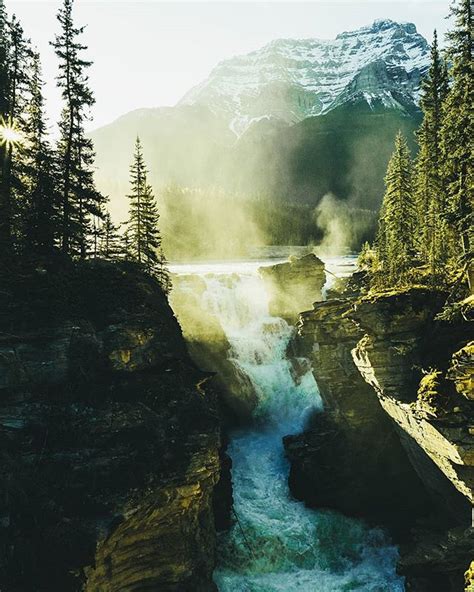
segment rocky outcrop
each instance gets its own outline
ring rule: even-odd
[[[281,317],[292,323],[296,322],[300,311],[305,310],[316,300],[322,300],[322,289],[326,281],[325,268],[324,263],[316,255],[311,253],[300,258],[291,258],[288,262],[260,268],[259,272],[265,283],[268,291],[271,296],[270,303],[270,313],[274,316]]]
[[[2,453],[0,512],[0,586],[4,592],[56,591],[125,592],[153,590],[187,592],[216,590],[212,582],[215,549],[214,492],[220,478],[221,446],[215,396],[207,386],[207,378],[189,359],[178,323],[157,283],[132,266],[97,262],[17,275],[0,295],[0,437]]]
[[[362,376],[373,388],[385,412],[396,423],[403,444],[413,465],[438,509],[435,520],[420,535],[419,528],[412,548],[403,552],[399,570],[407,576],[410,590],[431,590],[456,591],[462,589],[463,575],[474,555],[474,541],[472,533],[472,506],[474,495],[474,436],[472,427],[474,418],[473,396],[473,351],[472,342],[465,344],[472,333],[467,321],[448,323],[436,317],[446,296],[438,291],[422,288],[412,288],[404,291],[390,292],[360,299],[346,315],[365,333],[353,351],[353,359]]]
[[[438,328],[434,318],[441,307],[445,295],[422,288],[364,298],[357,302],[349,315],[366,334],[353,351],[354,362],[364,378],[374,389],[383,408],[399,427],[414,464],[431,491],[444,499],[453,513],[459,515],[460,522],[470,520],[470,508],[474,495],[474,438],[470,431],[474,410],[471,403],[459,396],[448,382],[442,380],[453,344],[439,339],[444,327]],[[469,390],[468,346],[456,355],[451,377],[456,380],[460,390]],[[438,486],[433,479],[425,479],[426,455],[440,470]],[[445,338],[456,342],[459,338],[455,326],[446,333]],[[448,497],[445,476],[462,496],[457,496],[454,491]],[[423,370],[440,364],[440,369],[422,377]]]
[[[351,351],[362,336],[362,331],[345,315],[351,308],[351,301],[343,298],[314,303],[313,310],[302,313],[298,325],[297,347],[310,359],[324,404],[324,412],[314,418],[306,431],[302,434],[285,438],[285,448],[291,462],[290,485],[293,494],[314,506],[335,508],[348,514],[364,517],[378,523],[384,523],[399,533],[407,528],[415,516],[423,513],[424,497],[421,484],[406,457],[392,423],[384,413],[372,389],[363,381],[352,360]]]
[[[212,383],[219,392],[226,408],[230,413],[230,422],[249,420],[257,403],[255,390],[247,375],[231,362],[229,352],[231,346],[217,316],[211,313],[202,302],[207,288],[205,279],[197,275],[174,275],[173,280],[174,287],[170,297],[170,303],[179,320],[190,356],[198,366],[204,370],[216,374],[212,379]],[[216,279],[209,273],[207,280]],[[233,282],[231,277],[228,281]]]

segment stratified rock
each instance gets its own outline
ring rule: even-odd
[[[288,262],[266,267],[259,268],[259,272],[271,296],[270,303],[270,313],[274,316],[281,317],[292,323],[296,321],[300,312],[312,306],[313,302],[322,300],[322,289],[326,281],[325,267],[323,262],[314,254],[309,254],[300,258],[291,258]]]
[[[453,354],[452,360],[452,364],[448,371],[447,376],[448,379],[453,381],[455,385],[456,391],[470,401],[474,401],[474,342],[471,341],[463,348]]]
[[[467,420],[460,424],[456,422],[452,425],[429,420],[426,413],[419,414],[420,405],[415,403],[420,381],[420,368],[425,360],[434,318],[442,306],[443,295],[429,290],[412,288],[406,291],[369,298],[364,298],[356,303],[353,310],[349,314],[367,333],[353,350],[354,361],[365,380],[373,386],[384,409],[400,428],[405,436],[404,442],[414,441],[419,446],[408,445],[412,458],[418,471],[423,473],[423,468],[417,466],[417,457],[424,468],[427,462],[422,452],[421,458],[419,447],[441,470],[457,489],[472,503],[474,499],[474,440],[469,431]],[[429,484],[441,493],[445,488],[445,484],[436,487],[432,479]],[[460,497],[458,505],[463,505]]]
[[[352,360],[351,351],[362,335],[361,330],[345,315],[351,308],[350,300],[331,300],[314,304],[313,310],[302,313],[298,325],[298,345],[309,358],[325,405],[325,411],[313,419],[310,427],[302,434],[285,438],[285,449],[291,462],[290,485],[293,494],[313,506],[334,508],[352,515],[362,516],[375,522],[386,524],[399,533],[408,527],[415,517],[427,509],[425,501],[426,495],[403,450],[393,425],[382,409],[372,389],[361,378]]]
[[[206,285],[204,279],[195,275],[174,275],[173,280],[173,290],[170,296],[170,303],[180,323],[190,356],[199,368],[216,374],[211,380],[221,394],[226,406],[231,412],[233,420],[249,420],[257,403],[257,396],[248,376],[229,360],[230,344],[217,316],[208,311],[203,302],[203,295],[206,290]]]
[[[347,315],[366,333],[353,350],[353,359],[362,376],[374,389],[385,412],[398,426],[401,439],[412,463],[438,508],[436,523],[432,526],[428,540],[431,550],[424,546],[416,546],[410,555],[402,555],[401,571],[408,576],[409,590],[437,590],[447,592],[460,590],[463,573],[474,553],[472,534],[462,539],[461,548],[455,543],[449,527],[458,524],[465,528],[472,525],[472,506],[474,499],[474,406],[472,400],[472,352],[469,344],[452,355],[469,333],[467,322],[458,326],[435,320],[443,305],[444,294],[424,288],[412,288],[406,290],[361,298]],[[438,529],[444,530],[445,543],[433,544]],[[421,368],[431,368],[427,374],[422,375]]]
[[[398,571],[407,578],[407,591],[412,592],[446,592],[452,590],[456,592],[462,592],[466,583],[465,592],[472,592],[473,588],[470,572],[464,573],[472,560],[474,544],[474,529],[455,528],[445,532],[421,531],[416,533],[415,541],[401,549],[401,558],[398,565]]]
[[[137,591],[209,592],[216,589],[212,582],[215,544],[214,489],[220,477],[220,438],[215,396],[206,385],[207,376],[198,371],[188,356],[180,328],[157,282],[130,265],[91,262],[69,266],[58,272],[46,272],[41,276],[18,274],[0,294],[0,441],[2,452],[0,511],[0,587],[6,592],[78,592],[128,592]],[[23,288],[26,281],[33,295]]]

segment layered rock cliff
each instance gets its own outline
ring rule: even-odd
[[[123,592],[154,590],[187,592],[216,590],[212,582],[215,541],[213,495],[220,478],[220,434],[214,394],[206,385],[207,378],[189,359],[178,323],[157,283],[132,266],[96,262],[20,273],[2,288],[0,314],[0,435],[2,452],[0,512],[0,586],[4,592],[56,591]]]
[[[352,360],[351,351],[362,336],[361,330],[345,316],[352,306],[350,300],[334,299],[324,302],[316,302],[312,310],[301,314],[298,329],[297,347],[311,360],[313,369],[325,407],[323,414],[315,416],[305,433],[285,438],[285,447],[291,463],[290,486],[294,495],[313,506],[334,508],[351,515],[361,516],[374,522],[389,525],[397,534],[406,529],[416,515],[423,513],[422,486],[406,457],[392,423],[384,413],[372,389],[364,382]]]
[[[412,288],[408,290],[361,298],[347,315],[366,333],[353,351],[354,362],[368,384],[372,386],[384,410],[397,427],[412,464],[421,478],[437,509],[436,517],[427,528],[417,527],[413,543],[403,550],[400,570],[407,578],[413,590],[431,590],[456,591],[462,589],[463,575],[474,555],[474,533],[472,527],[472,507],[474,496],[474,424],[473,387],[474,359],[472,341],[472,328],[466,316],[449,323],[437,317],[446,298],[445,294],[423,288]]]
[[[316,300],[323,300],[322,289],[326,283],[325,264],[315,254],[311,253],[299,258],[291,257],[287,262],[260,268],[259,273],[266,285],[270,298],[269,308],[272,315],[284,318],[292,324],[297,320],[299,312],[309,307]]]
[[[408,290],[363,297],[347,289],[340,298],[314,304],[313,310],[300,314],[298,343],[312,360],[314,372],[325,403],[325,411],[304,434],[286,438],[285,445],[292,464],[290,483],[296,495],[311,504],[334,507],[348,513],[362,515],[388,526],[403,542],[399,570],[407,579],[407,590],[419,592],[433,591],[456,592],[462,589],[465,573],[474,555],[474,540],[471,522],[473,487],[473,357],[472,334],[465,309],[457,321],[446,322],[438,316],[447,295],[427,288],[413,288]],[[343,484],[347,484],[345,496],[338,493]]]

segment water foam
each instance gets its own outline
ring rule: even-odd
[[[221,535],[218,542],[218,565],[214,577],[220,592],[339,592],[346,591],[375,592],[400,592],[404,590],[403,581],[395,572],[397,549],[389,544],[380,530],[370,529],[361,522],[330,511],[312,511],[290,497],[287,482],[289,467],[283,451],[282,436],[300,431],[309,411],[322,406],[317,387],[307,361],[300,360],[299,368],[308,368],[305,373],[297,372],[287,356],[287,349],[293,330],[284,320],[270,316],[266,289],[255,271],[248,268],[238,274],[205,275],[206,289],[202,298],[202,306],[217,317],[231,345],[229,356],[232,362],[249,376],[258,396],[259,403],[255,413],[259,420],[253,428],[233,434],[228,451],[233,461],[232,473],[236,521],[230,531]]]

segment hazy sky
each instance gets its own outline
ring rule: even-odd
[[[324,2],[316,0],[312,2],[227,2],[223,1],[205,2],[160,2],[151,0],[144,2],[105,0],[98,2],[90,0],[75,0],[75,20],[78,25],[88,24],[82,39],[89,48],[87,56],[95,62],[90,71],[90,78],[97,102],[93,111],[94,119],[89,128],[99,127],[135,108],[173,105],[193,86],[205,78],[216,63],[223,59],[256,49],[273,39],[284,37],[302,38],[309,37],[332,38],[340,32],[357,28],[380,18],[414,22],[420,32],[430,40],[435,27],[442,34],[446,29],[449,0],[405,0],[391,1],[377,0],[361,2],[354,0]],[[53,82],[57,69],[56,59],[49,43],[57,30],[56,12],[61,2],[37,0],[6,0],[7,10],[19,17],[27,34],[42,54],[49,113],[53,122],[57,118],[60,108],[60,99]]]

